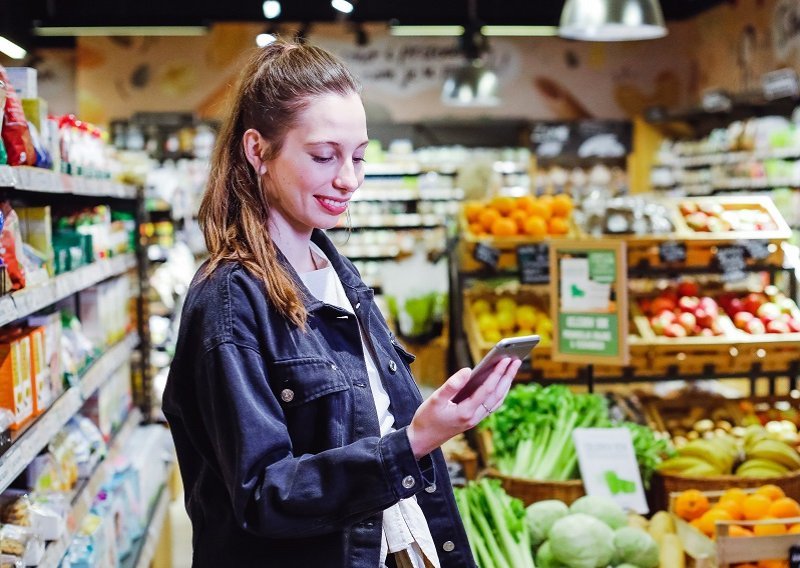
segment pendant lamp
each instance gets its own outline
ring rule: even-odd
[[[559,35],[564,38],[588,41],[623,41],[653,39],[665,36],[667,33],[662,12],[658,0],[567,0],[561,13]]]

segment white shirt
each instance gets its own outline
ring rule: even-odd
[[[380,558],[382,568],[388,552],[395,552],[409,548],[409,555],[415,568],[424,568],[423,553],[436,568],[440,567],[435,545],[423,513],[417,502],[416,496],[400,501],[383,512],[383,531]],[[319,247],[311,242],[311,247],[315,254],[326,260],[326,266],[316,271],[298,274],[302,281],[314,296],[325,303],[339,307],[353,314],[354,310],[347,297],[338,276]],[[394,431],[394,418],[390,410],[390,402],[389,397],[382,383],[371,351],[364,337],[363,330],[360,331],[368,378],[376,409],[381,437]]]

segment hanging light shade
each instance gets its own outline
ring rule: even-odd
[[[559,36],[571,39],[590,41],[620,41],[654,39],[665,36],[667,33],[662,12],[657,0],[567,0],[561,14]]]
[[[481,59],[465,60],[463,65],[451,71],[446,77],[441,96],[443,103],[452,106],[469,106],[473,107],[490,106],[495,106],[500,103],[498,78],[495,72],[485,66]]]

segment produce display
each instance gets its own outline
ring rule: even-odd
[[[658,336],[681,338],[689,336],[716,336],[725,334],[725,326],[720,317],[720,306],[714,298],[700,295],[700,289],[697,283],[693,281],[683,281],[678,284],[669,287],[661,292],[654,298],[643,298],[638,301],[639,309],[648,317],[651,329]]]
[[[696,232],[703,232],[718,233],[732,231],[772,231],[777,230],[778,226],[770,213],[761,208],[754,206],[750,208],[740,207],[727,207],[722,203],[716,200],[684,200],[677,205],[689,229]]]
[[[552,322],[548,313],[533,304],[520,302],[511,297],[502,297],[493,302],[484,298],[473,300],[470,307],[477,320],[478,326],[482,336],[487,342],[495,343],[503,337],[509,337],[536,334],[541,337],[540,346],[549,346],[552,339]]]
[[[746,429],[706,431],[704,437],[691,440],[676,445],[677,455],[660,463],[657,467],[660,472],[691,477],[710,477],[724,475],[733,475],[750,478],[766,478],[782,476],[800,469],[800,456],[794,446],[781,439],[780,435],[760,425],[750,425]]]
[[[610,234],[659,235],[673,232],[674,228],[669,208],[661,203],[654,202],[652,198],[647,198],[636,196],[612,197],[596,192],[591,194],[581,201],[580,209],[575,214],[576,221],[586,234],[599,237]]]
[[[767,286],[763,292],[752,292],[745,294],[739,294],[731,292],[722,294],[719,298],[719,305],[732,320],[737,328],[749,334],[756,335],[767,333],[800,333],[800,311],[795,301],[781,292],[774,286]]]
[[[534,238],[543,238],[549,235],[566,235],[569,231],[573,208],[573,202],[570,196],[564,193],[556,195],[545,194],[539,197],[527,195],[520,197],[496,196],[487,202],[473,201],[465,203],[464,208],[469,233],[475,236],[484,236],[507,237],[522,235]]]

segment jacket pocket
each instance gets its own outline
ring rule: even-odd
[[[272,365],[271,375],[275,378],[272,383],[276,395],[285,408],[292,408],[303,405],[329,394],[348,390],[350,386],[341,369],[331,361],[320,358],[299,358],[295,359],[275,361]]]

